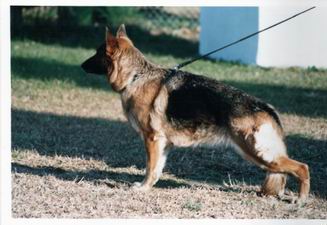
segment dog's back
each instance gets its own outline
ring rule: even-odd
[[[207,77],[196,75],[182,71],[178,71],[172,76],[166,78],[165,85],[168,91],[169,98],[167,108],[167,116],[172,121],[180,121],[180,123],[190,121],[194,124],[185,124],[185,126],[190,126],[194,127],[198,124],[210,124],[214,123],[218,126],[228,126],[232,119],[245,116],[252,115],[259,112],[265,112],[272,116],[277,124],[281,127],[281,123],[277,113],[272,107],[257,98],[246,93],[238,89],[213,79]]]

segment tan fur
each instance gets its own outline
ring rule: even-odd
[[[165,143],[161,143],[161,141],[165,142],[165,140],[158,140],[160,139],[154,140],[154,139],[153,135],[146,136],[145,143],[147,156],[147,160],[146,175],[141,187],[142,187],[143,190],[148,190],[156,183],[160,176],[166,159],[166,154]]]
[[[267,175],[263,184],[261,190],[264,195],[274,195],[283,196],[286,183],[287,176],[283,173],[273,173],[267,172]]]
[[[231,126],[234,128],[233,131],[242,136],[246,138],[253,133],[258,130],[259,126],[263,124],[268,122],[271,123],[281,137],[283,137],[283,132],[282,130],[271,117],[268,113],[264,112],[258,112],[256,114],[239,118],[233,118],[232,121]]]
[[[143,133],[151,133],[153,129],[150,125],[150,112],[155,99],[157,97],[159,88],[159,81],[157,80],[147,82],[147,83],[137,88],[133,89],[133,94],[129,93],[129,89],[122,97],[122,104],[128,118],[132,117],[138,121],[138,125],[139,129],[143,131]],[[130,109],[129,113],[126,109]]]
[[[239,147],[238,151],[242,157],[254,163],[260,167],[266,169],[265,163],[262,159],[257,156],[256,151],[254,147],[255,146],[254,133],[258,130],[259,126],[266,122],[270,122],[275,123],[267,113],[263,112],[259,112],[254,115],[237,118],[232,119],[231,125],[232,129],[231,131],[231,136],[233,140],[237,145]]]
[[[272,172],[275,172],[280,173],[280,172],[292,174],[293,176],[297,177],[300,183],[299,192],[299,196],[301,200],[305,200],[307,198],[310,188],[310,178],[308,165],[299,162],[295,160],[293,160],[287,157],[280,157],[279,159],[272,163],[268,165],[268,170]]]

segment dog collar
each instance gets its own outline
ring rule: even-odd
[[[136,73],[133,77],[132,82],[131,83],[135,82],[138,78],[139,80],[140,74]]]
[[[167,73],[165,74],[163,79],[162,82],[165,83],[169,80],[170,80],[170,78],[176,75],[177,71],[176,69],[168,69]]]

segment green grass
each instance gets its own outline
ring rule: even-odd
[[[121,189],[115,187],[124,187],[135,181],[141,181],[145,162],[145,157],[142,142],[138,136],[127,124],[122,112],[118,94],[112,91],[103,76],[87,75],[81,70],[80,65],[84,60],[94,53],[98,43],[83,41],[81,35],[71,36],[68,40],[61,36],[47,37],[38,37],[28,36],[13,39],[11,47],[12,57],[12,150],[13,170],[20,179],[35,179],[35,186],[30,182],[31,190],[37,186],[37,180],[47,183],[44,177],[49,176],[60,181],[61,185],[71,186],[69,182],[90,182],[82,190],[97,190],[98,184],[105,184],[118,194],[124,195]],[[307,69],[295,68],[280,69],[241,65],[237,63],[215,62],[208,60],[201,60],[185,68],[187,71],[209,76],[240,88],[274,105],[281,113],[286,133],[290,156],[309,164],[312,177],[312,191],[318,214],[311,214],[321,219],[320,210],[325,210],[320,201],[327,196],[326,187],[327,111],[327,71],[311,67]],[[163,178],[157,185],[161,189],[157,197],[154,193],[151,198],[155,199],[163,193],[172,189],[169,194],[178,198],[179,191],[186,193],[194,182],[205,183],[219,187],[223,193],[218,193],[220,199],[231,199],[231,205],[245,205],[250,208],[262,204],[257,202],[257,197],[246,194],[252,191],[251,186],[260,184],[265,176],[264,172],[240,158],[229,148],[205,149],[175,149],[170,155]],[[137,47],[146,54],[147,58],[155,63],[170,67],[196,54],[196,44],[165,35],[161,36],[153,36],[137,28],[131,27],[131,36]],[[205,215],[208,209],[206,195],[195,198],[185,194],[186,198],[178,205],[181,215],[193,216],[195,212]],[[27,215],[17,210],[29,206],[24,195],[21,199],[17,193],[14,203],[16,216]],[[294,179],[290,179],[289,186],[294,191],[296,186]],[[19,194],[21,188],[27,188],[17,181],[16,186]],[[234,184],[227,187],[223,185],[229,178]],[[166,209],[154,204],[157,212],[162,212]],[[281,211],[289,206],[277,205]],[[216,197],[216,191],[207,191]],[[203,190],[191,189],[198,194]],[[56,189],[50,194],[56,196]],[[177,204],[167,197],[171,204]],[[130,210],[144,210],[136,207]],[[295,215],[300,216],[302,212],[298,211]],[[239,196],[246,198],[240,201]],[[32,190],[28,195],[34,195]],[[111,214],[118,216],[123,214]]]
[[[327,104],[327,87],[326,76],[327,72],[324,70],[318,70],[294,68],[286,69],[266,68],[221,62],[203,61],[199,61],[184,69],[192,72],[209,76],[226,82],[242,89],[274,105],[282,112],[304,115],[314,117],[322,117],[326,118]],[[54,87],[68,88],[79,87],[95,89],[108,90],[108,86],[102,77],[85,75],[79,66],[83,60],[94,53],[94,50],[90,50],[79,47],[75,48],[56,45],[43,44],[31,41],[14,41],[12,44],[12,59],[13,81],[13,90],[23,86],[18,83],[28,80],[34,82],[29,82],[29,89]],[[186,59],[178,57],[157,54],[149,52],[147,56],[152,62],[170,67]]]

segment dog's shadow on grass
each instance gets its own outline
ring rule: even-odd
[[[62,116],[49,113],[42,113],[13,109],[12,112],[12,148],[18,151],[23,151],[27,149],[37,151],[38,154],[46,156],[60,156],[85,159],[86,160],[93,159],[103,161],[110,167],[115,168],[119,167],[121,168],[134,166],[142,170],[145,165],[145,152],[143,148],[143,143],[136,133],[124,122],[101,119],[76,117],[72,116]],[[134,182],[142,182],[143,176],[125,172],[111,172],[98,170],[78,171],[70,171],[51,166],[41,167],[35,167],[19,164],[21,163],[12,163],[12,170],[21,173],[27,173],[41,176],[48,175],[52,175],[61,179],[70,180],[82,179],[96,182],[106,178],[124,183],[130,186]],[[190,186],[186,183],[168,179],[158,181],[157,187],[165,188],[169,187]]]
[[[130,188],[133,186],[133,182],[141,182],[144,176],[129,173],[125,172],[116,172],[97,170],[78,171],[64,170],[64,169],[52,166],[40,166],[34,167],[14,162],[10,165],[12,166],[12,171],[16,173],[22,173],[35,175],[40,176],[53,176],[59,179],[64,180],[79,182],[84,181],[89,181],[97,185],[104,184],[111,188]],[[190,187],[190,185],[184,182],[179,182],[169,179],[159,180],[155,187],[162,188]]]
[[[145,153],[142,141],[129,125],[125,122],[94,118],[86,118],[67,116],[12,109],[12,147],[17,151],[22,151],[26,149],[37,151],[39,155],[52,156],[57,155],[88,160],[93,159],[104,161],[110,168],[126,168],[134,166],[143,170],[145,166]],[[259,184],[264,180],[265,172],[259,169],[237,156],[231,148],[223,148],[209,149],[200,148],[194,149],[173,149],[170,154],[166,165],[165,172],[172,174],[177,178],[182,178],[181,183],[174,180],[160,180],[156,186],[164,188],[169,187],[190,186],[187,180],[219,184],[231,181],[239,181],[249,184]],[[326,158],[321,149],[327,149],[327,141],[313,140],[298,136],[289,136],[287,142],[291,157],[308,163],[312,174],[312,191],[320,196],[325,197],[327,193],[324,187],[324,183],[327,178],[325,171],[327,167]],[[106,179],[129,183],[142,180],[143,176],[126,173],[121,173],[93,170],[82,172],[66,171],[62,169],[53,167],[39,167],[35,168],[17,163],[12,163],[12,169],[18,172],[39,175],[50,174],[62,179],[74,180],[78,177],[96,182],[100,179]]]

